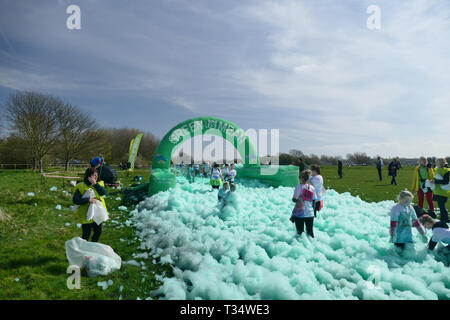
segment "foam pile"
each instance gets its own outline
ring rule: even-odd
[[[217,191],[212,191],[207,179],[196,179],[195,183],[188,183],[184,177],[178,177],[178,184],[174,189],[156,194],[142,202],[132,212],[128,223],[134,226],[141,243],[139,249],[148,254],[148,259],[158,258],[161,263],[168,263],[172,266],[174,276],[161,278],[163,285],[150,295],[163,299],[450,299],[450,272],[447,261],[438,259],[437,253],[428,253],[425,243],[421,242],[416,230],[412,230],[416,244],[401,254],[389,242],[389,211],[395,203],[391,201],[368,203],[347,193],[340,194],[328,189],[324,203],[324,207],[315,221],[315,239],[296,235],[295,227],[289,220],[293,205],[292,200],[293,188],[283,187],[276,188],[266,187],[256,182],[238,184],[237,192],[230,196],[225,207],[217,202]]]

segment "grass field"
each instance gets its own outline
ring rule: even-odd
[[[157,288],[160,284],[155,278],[155,274],[170,272],[170,268],[149,262],[146,266],[148,270],[144,273],[137,266],[125,265],[118,271],[107,276],[94,278],[82,277],[80,290],[70,290],[66,287],[68,262],[65,253],[65,241],[77,236],[81,236],[81,228],[77,227],[77,221],[70,207],[73,203],[71,197],[63,194],[61,180],[49,178],[43,186],[39,174],[26,171],[3,170],[0,175],[0,299],[118,299],[121,294],[123,299],[135,299],[149,296],[149,291]],[[138,251],[133,230],[125,226],[119,227],[111,223],[112,219],[123,222],[127,220],[128,212],[117,210],[120,203],[116,198],[121,196],[121,191],[108,188],[107,204],[111,219],[105,223],[100,242],[110,245],[121,257],[124,262],[132,259],[132,254]],[[112,278],[114,284],[104,291],[97,285],[97,281],[104,281]],[[119,172],[120,180],[126,184],[133,178],[127,178],[123,172]],[[135,175],[142,175],[148,181],[149,171],[135,171]],[[72,188],[66,181],[64,189],[72,194]],[[62,206],[62,211],[54,209],[58,204]],[[57,191],[48,191],[53,186],[57,186]],[[35,192],[35,197],[26,196],[30,192]],[[119,288],[123,285],[124,289],[119,293]]]
[[[326,188],[331,188],[340,193],[349,192],[354,196],[358,195],[363,200],[370,202],[377,202],[385,200],[395,200],[396,196],[405,188],[411,191],[413,177],[414,167],[404,167],[399,171],[396,178],[398,185],[390,185],[391,177],[387,175],[387,169],[383,169],[383,180],[379,181],[377,169],[374,167],[343,167],[343,180],[339,179],[337,172],[337,167],[329,166],[321,168],[324,179],[324,184]],[[426,200],[425,207],[427,207]]]
[[[158,288],[160,282],[156,280],[155,275],[164,273],[170,274],[170,268],[147,260],[145,273],[135,266],[123,265],[121,270],[104,277],[91,278],[82,277],[80,290],[68,290],[66,284],[68,275],[66,271],[68,264],[65,254],[65,241],[77,236],[81,236],[81,229],[77,227],[77,221],[70,208],[72,189],[66,181],[64,188],[70,195],[64,196],[61,180],[49,178],[42,185],[40,175],[29,171],[11,170],[2,170],[0,177],[0,299],[118,299],[120,295],[124,299],[132,299],[148,297],[149,291]],[[393,200],[402,189],[411,187],[413,168],[407,167],[400,170],[397,180],[400,185],[392,187],[384,169],[384,180],[380,183],[375,167],[344,167],[344,177],[341,181],[338,176],[336,167],[324,167],[322,173],[326,187],[334,189],[340,193],[348,192],[367,201]],[[124,262],[133,258],[132,254],[138,252],[136,239],[132,228],[114,225],[110,220],[104,224],[101,242],[110,245],[121,257]],[[120,190],[108,188],[107,204],[111,219],[122,222],[126,221],[131,207],[126,212],[117,210],[120,203],[115,197],[122,197]],[[119,172],[119,179],[127,186],[134,175],[144,175],[144,181],[148,180],[149,174],[148,170],[141,170],[129,177],[123,172]],[[104,291],[97,285],[97,281],[103,281],[113,279],[114,284]],[[48,191],[53,186],[57,187],[58,191]],[[28,196],[28,192],[35,192],[35,197]],[[62,206],[62,210],[54,209],[58,204]],[[119,290],[120,286],[124,287],[123,292]]]

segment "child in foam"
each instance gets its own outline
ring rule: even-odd
[[[228,181],[232,184],[234,184],[234,180],[237,174],[237,173],[234,167],[234,163],[233,162],[230,166],[230,169],[228,173]]]
[[[292,212],[291,221],[295,223],[298,235],[301,235],[303,232],[306,224],[306,232],[310,237],[314,238],[313,226],[314,222],[313,195],[314,197],[315,190],[314,186],[310,182],[311,172],[310,170],[306,170],[301,172],[299,177],[300,181],[300,185],[296,186],[292,200],[296,203],[294,208]]]
[[[187,178],[189,182],[194,182],[195,180],[195,172],[194,168],[192,164],[190,164],[188,165]]]
[[[203,165],[203,177],[207,178],[209,175],[210,170],[210,166],[209,166],[208,162],[204,162]]]
[[[421,222],[426,229],[432,230],[433,235],[429,242],[428,249],[433,251],[435,247],[439,242],[445,243],[446,245],[445,250],[446,248],[447,253],[450,253],[450,230],[447,224],[443,222],[439,221],[435,221],[433,218],[426,214],[424,214],[420,219]]]
[[[222,173],[220,168],[218,164],[215,163],[212,169],[211,170],[211,175],[210,173],[211,178],[210,179],[210,183],[213,189],[219,189],[221,184],[222,184]]]
[[[414,197],[412,193],[405,189],[398,195],[398,204],[391,209],[390,215],[391,219],[390,228],[390,242],[395,244],[395,245],[403,250],[406,243],[413,243],[412,234],[412,225],[416,228],[420,234],[423,241],[426,242],[427,240],[424,229],[418,220],[414,209],[411,204]]]
[[[200,174],[200,168],[198,163],[194,164],[195,177],[196,176],[198,177]]]
[[[227,164],[225,164],[223,171],[222,170],[223,174],[224,180],[228,181],[228,177],[230,169],[229,170],[229,165]]]
[[[323,208],[323,195],[324,191],[323,182],[323,178],[320,173],[320,166],[318,165],[311,165],[311,180],[310,178],[311,184],[314,186],[315,192],[314,191],[313,201],[314,217],[316,217],[318,212]]]
[[[223,184],[218,193],[218,200],[221,201],[226,194],[230,190],[230,186],[228,182],[226,181],[224,181]]]

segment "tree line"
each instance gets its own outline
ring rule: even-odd
[[[44,167],[44,163],[63,164],[67,172],[71,163],[75,161],[86,163],[101,152],[108,163],[127,162],[130,142],[141,130],[134,128],[102,128],[92,116],[72,104],[54,96],[31,91],[11,93],[1,106],[3,115],[0,124],[0,163],[10,163],[31,164],[35,171],[39,168],[42,173]],[[149,164],[160,141],[151,132],[144,132],[135,164]]]
[[[331,156],[323,155],[319,156],[314,154],[306,155],[300,150],[295,149],[291,149],[288,153],[280,153],[279,158],[279,164],[282,165],[297,164],[300,158],[307,164],[332,165],[337,165],[338,161],[342,161],[344,165],[354,165],[369,166],[377,164],[378,158],[376,157],[371,157],[364,152],[356,152],[351,154],[347,154],[345,158],[338,156]],[[400,157],[400,161],[407,162],[414,166],[418,162],[419,158],[415,159],[401,159]],[[393,158],[382,158],[384,165],[388,165],[393,159]],[[435,163],[437,157],[429,157],[428,160],[429,163]],[[446,157],[447,161],[450,162],[450,157]]]
[[[102,128],[93,117],[72,104],[54,96],[31,91],[10,94],[4,103],[0,104],[0,163],[7,164],[31,164],[35,171],[39,168],[42,173],[44,167],[44,163],[61,164],[68,170],[71,162],[77,161],[86,163],[101,152],[108,163],[118,164],[127,162],[130,142],[141,130],[134,128]],[[287,153],[279,153],[279,165],[297,164],[301,157],[306,164],[337,165],[339,160],[348,165],[376,165],[377,157],[371,157],[363,152],[348,154],[345,158],[338,156],[317,155],[313,154],[307,155],[297,149],[292,149]],[[136,165],[149,164],[160,141],[151,132],[144,132],[136,160]],[[271,156],[261,157],[261,163],[269,163]],[[385,166],[393,159],[383,159]],[[429,162],[434,163],[435,157],[430,157]],[[446,158],[450,163],[450,157]]]

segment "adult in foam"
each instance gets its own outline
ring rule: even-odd
[[[427,159],[422,156],[419,161],[419,165],[415,168],[414,173],[413,179],[412,190],[413,194],[417,192],[418,198],[418,206],[423,210],[424,201],[425,196],[426,198],[429,209],[434,212],[433,195],[432,189],[426,186],[426,180],[433,180],[435,175],[433,168],[428,163]]]
[[[439,207],[441,217],[441,221],[446,223],[449,221],[448,216],[448,212],[446,208],[446,204],[449,196],[450,196],[450,191],[448,190],[450,169],[448,166],[447,162],[444,158],[440,158],[436,160],[435,178],[433,181],[435,184],[434,194],[433,198],[437,203]]]

